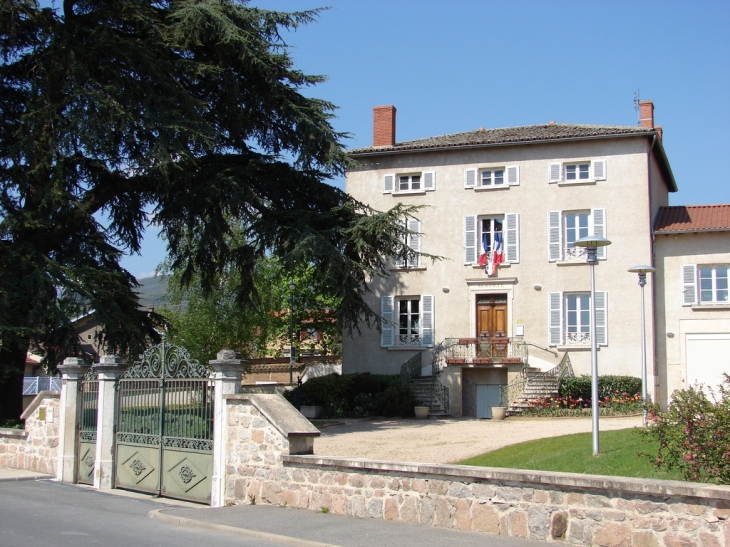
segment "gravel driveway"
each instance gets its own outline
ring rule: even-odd
[[[315,440],[314,450],[317,455],[354,457],[381,460],[428,463],[452,463],[509,445],[537,439],[591,431],[591,418],[509,418],[503,421],[468,419],[439,419],[417,420],[413,419],[345,420],[331,424],[324,422],[316,424],[323,434]],[[641,416],[627,417],[601,417],[599,424],[600,431],[641,427]]]

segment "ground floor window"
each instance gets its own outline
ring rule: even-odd
[[[408,346],[432,346],[434,342],[434,297],[430,295],[422,295],[418,296],[381,296],[381,347]]]
[[[590,293],[576,292],[551,292],[549,296],[549,346],[589,346],[591,342]],[[596,291],[596,304],[595,309],[596,319],[595,332],[597,345],[607,345],[607,293],[603,291]]]

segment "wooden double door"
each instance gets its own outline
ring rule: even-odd
[[[508,332],[507,325],[507,294],[491,294],[477,296],[477,318],[476,322],[477,328],[476,337],[506,337]]]

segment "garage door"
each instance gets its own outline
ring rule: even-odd
[[[724,378],[723,373],[730,373],[730,333],[723,333],[719,334],[686,334],[687,373],[687,385],[702,384],[711,387],[717,392],[717,388],[722,382]]]

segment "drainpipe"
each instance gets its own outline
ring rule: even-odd
[[[651,308],[652,342],[652,369],[653,387],[651,396],[651,400],[656,403],[658,399],[657,394],[657,371],[658,365],[657,361],[658,351],[657,343],[658,338],[656,330],[656,276],[652,276],[651,289],[652,300],[650,310]],[[655,238],[653,230],[653,226],[655,219],[653,212],[652,193],[652,152],[657,140],[657,134],[655,133],[648,151],[647,158],[648,196],[650,219],[649,231],[651,240],[650,246],[651,250],[651,260],[650,264],[655,267]]]

